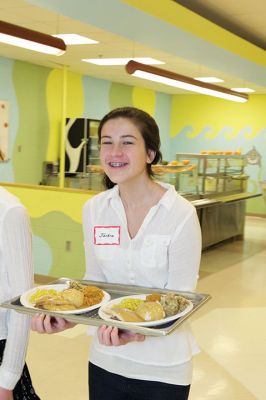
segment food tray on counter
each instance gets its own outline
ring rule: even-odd
[[[184,165],[180,163],[181,164],[175,165],[169,165],[171,164],[165,165],[159,165],[161,164],[152,165],[152,170],[155,174],[159,174],[159,175],[163,174],[176,173],[191,171],[195,169],[195,165]],[[92,173],[103,173],[103,169],[102,166],[98,165],[87,165],[87,172]]]
[[[102,319],[98,314],[98,308],[81,314],[76,313],[66,314],[59,311],[41,310],[37,308],[26,307],[22,305],[19,296],[3,303],[0,306],[4,308],[16,310],[18,312],[31,315],[43,313],[53,316],[59,316],[69,321],[74,323],[94,326],[107,325],[117,326],[118,328],[127,329],[133,332],[153,336],[164,336],[170,334],[207,302],[211,297],[209,294],[161,289],[151,288],[136,286],[132,286],[121,284],[113,284],[95,281],[83,280],[75,280],[76,282],[87,285],[97,286],[109,294],[111,301],[126,296],[131,296],[145,294],[159,293],[163,294],[171,292],[177,294],[186,298],[193,303],[193,308],[188,312],[186,314],[175,320],[161,325],[153,326],[146,326],[136,325],[128,322],[124,322],[116,320],[108,321]],[[66,284],[74,279],[61,278],[44,285],[59,285]]]
[[[191,171],[194,169],[195,169],[195,165],[190,165],[192,164],[187,165],[181,164],[181,163],[177,165],[171,165],[169,164],[165,165],[155,164],[157,165],[152,165],[152,171],[156,174],[167,174],[176,173],[174,174]]]

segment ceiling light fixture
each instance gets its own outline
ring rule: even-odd
[[[131,60],[139,62],[145,64],[164,64],[164,62],[148,57],[140,57],[136,58],[107,58],[87,59],[82,59],[82,61],[83,61],[94,64],[103,66],[114,65],[125,65]]]
[[[140,78],[149,80],[164,84],[170,86],[194,92],[198,93],[217,97],[222,98],[228,100],[239,102],[245,102],[249,99],[247,94],[235,92],[229,89],[212,84],[208,83],[201,82],[189,77],[184,76],[179,74],[148,65],[142,64],[132,60],[127,63],[125,68],[128,73]]]
[[[99,43],[99,42],[84,36],[76,34],[56,34],[52,36],[55,37],[57,37],[61,39],[68,45],[76,45],[91,44],[95,44]]]
[[[2,21],[0,21],[0,42],[11,45],[20,47],[39,52],[58,56],[62,55],[66,50],[66,46],[63,40],[50,35],[15,25]]]
[[[252,93],[256,91],[250,88],[231,88],[231,90],[233,90],[237,92],[244,93]]]
[[[207,83],[218,83],[225,82],[222,79],[214,77],[195,77],[197,78],[193,78],[199,81],[201,81]]]

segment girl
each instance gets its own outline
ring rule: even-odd
[[[196,211],[189,202],[177,194],[173,186],[157,182],[153,178],[152,165],[161,161],[159,129],[153,118],[144,111],[131,107],[114,109],[102,119],[98,130],[100,150],[100,159],[105,173],[104,180],[107,190],[95,196],[85,204],[83,212],[83,222],[86,258],[87,265],[85,279],[114,283],[187,291],[194,291],[197,281],[201,250],[201,233]],[[192,357],[198,350],[188,325],[184,324],[171,335],[164,337],[146,337],[113,327],[101,326],[94,337],[90,353],[89,374],[89,386],[90,400],[124,400],[151,399],[186,400],[188,397],[192,373]],[[58,318],[53,323],[49,317],[39,316],[33,318],[33,329],[39,332],[57,332],[73,325]],[[113,235],[112,245],[104,245],[108,233]]]

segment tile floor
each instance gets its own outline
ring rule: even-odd
[[[194,360],[193,384],[191,389],[190,400],[266,400],[265,378],[266,370],[266,233],[266,218],[246,217],[245,241],[233,241],[211,248],[203,253],[197,291],[211,294],[212,300],[196,313],[191,320],[193,330],[201,348],[201,352]],[[90,340],[86,335],[84,326],[79,325],[73,329],[56,335],[40,335],[32,332],[28,351],[27,360],[35,387],[42,400],[87,400],[87,359]]]

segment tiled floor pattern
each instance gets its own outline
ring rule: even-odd
[[[191,390],[190,400],[266,400],[265,376],[266,370],[266,219],[252,217],[248,217],[246,222],[245,241],[233,241],[214,247],[203,253],[197,291],[211,294],[212,300],[196,313],[191,320],[192,327],[202,352],[194,360],[193,384]],[[42,335],[31,333],[27,361],[30,368],[34,384],[42,400],[87,400],[87,362],[90,339],[86,334],[86,328],[79,325],[73,329],[56,335]]]

